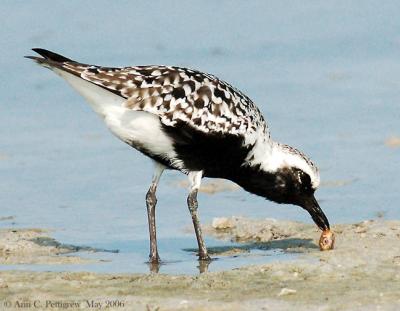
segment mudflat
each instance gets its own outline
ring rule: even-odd
[[[0,308],[19,309],[23,306],[37,310],[78,309],[141,310],[293,310],[389,310],[400,310],[400,221],[391,221],[380,219],[364,221],[360,223],[335,225],[332,229],[336,234],[336,247],[333,251],[320,252],[317,243],[320,233],[313,225],[269,219],[259,220],[236,217],[214,219],[212,224],[204,226],[205,233],[219,238],[242,242],[242,246],[230,249],[212,250],[220,255],[245,252],[251,247],[268,248],[278,248],[297,253],[296,259],[282,262],[274,262],[263,265],[250,266],[223,272],[204,273],[194,276],[185,275],[145,274],[101,274],[85,272],[52,272],[0,271]],[[82,263],[86,260],[73,254],[77,249],[63,245],[51,239],[48,232],[38,229],[3,229],[0,235],[0,261],[2,265],[28,263],[44,263],[49,264]]]

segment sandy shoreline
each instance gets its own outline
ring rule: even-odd
[[[298,259],[285,262],[275,262],[263,265],[251,266],[224,272],[206,273],[195,276],[177,276],[158,274],[99,274],[93,273],[0,271],[0,303],[10,303],[13,308],[20,309],[21,303],[32,304],[36,301],[35,310],[80,309],[103,309],[109,304],[108,309],[115,310],[284,310],[295,308],[300,310],[399,310],[400,304],[400,221],[371,220],[355,224],[333,226],[337,236],[336,250],[327,252],[320,252],[316,244],[319,234],[314,226],[300,223],[271,220],[255,220],[233,217],[218,219],[204,228],[206,233],[220,238],[244,242],[243,247],[233,250],[239,252],[246,251],[246,247],[255,243],[259,248],[281,248],[299,254]],[[38,229],[9,230],[3,229],[0,235],[1,264],[30,263],[82,263],[84,259],[70,254],[74,250],[59,244],[37,242],[50,239],[45,231]]]

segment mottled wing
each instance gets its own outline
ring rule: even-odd
[[[165,125],[174,126],[177,122],[182,121],[203,132],[227,133],[237,135],[243,135],[248,142],[253,142],[260,133],[269,137],[268,128],[259,110],[248,97],[227,83],[220,80],[215,76],[184,68],[165,66],[145,66],[118,68],[110,68],[86,65],[73,62],[63,62],[63,69],[75,74],[86,80],[102,87],[127,99],[125,105],[128,109],[145,111],[158,115]]]

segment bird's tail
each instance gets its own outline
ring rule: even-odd
[[[62,62],[60,63],[67,62],[74,62],[74,61],[61,55],[50,51],[45,49],[39,48],[33,48],[32,50],[43,57],[44,59],[56,62]],[[32,56],[26,56],[26,58],[35,59],[40,58],[38,59],[43,59],[38,57]]]
[[[127,99],[122,97],[113,89],[108,88],[105,86],[96,84],[95,81],[88,80],[85,73],[88,68],[101,68],[97,66],[80,63],[56,53],[40,48],[34,48],[33,51],[43,57],[33,56],[25,56],[25,57],[33,60],[40,65],[49,69],[50,69],[64,79],[79,93],[86,98],[96,112],[103,116],[107,107],[116,105],[121,106],[121,103]]]
[[[25,58],[31,59],[35,61],[37,63],[42,66],[53,70],[56,68],[61,69],[61,68],[66,71],[68,71],[68,69],[66,69],[64,65],[65,63],[78,64],[77,62],[73,60],[56,53],[50,51],[45,49],[39,48],[33,48],[32,50],[38,54],[43,57],[33,56],[25,56]]]

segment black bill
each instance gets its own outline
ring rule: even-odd
[[[301,205],[304,209],[308,211],[316,225],[322,230],[329,230],[330,228],[329,222],[314,196],[315,195],[311,195],[311,196],[305,198],[302,203]]]

